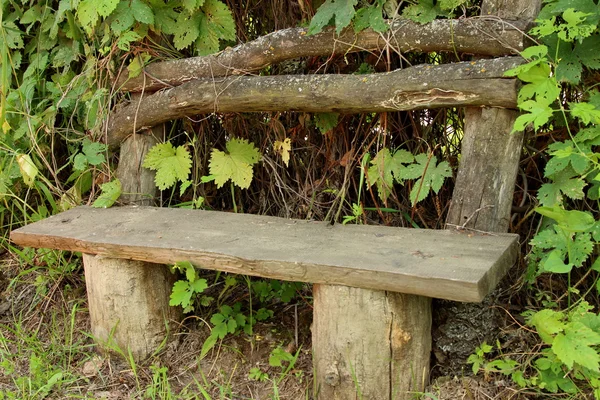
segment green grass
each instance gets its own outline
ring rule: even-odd
[[[282,332],[285,327],[262,326],[254,336],[241,334],[232,337],[202,359],[199,350],[209,332],[200,318],[190,318],[186,327],[177,332],[175,341],[166,345],[163,351],[143,362],[135,362],[125,351],[116,349],[108,354],[97,354],[90,331],[85,286],[80,260],[58,252],[25,250],[20,252],[20,259],[10,256],[0,261],[0,306],[9,303],[10,307],[0,315],[0,399],[181,399],[287,399],[308,398],[312,386],[309,351],[304,350],[295,352],[292,365],[285,361],[282,367],[269,365],[269,354],[291,336]],[[265,379],[261,381],[249,377],[251,368],[258,368],[265,373]]]

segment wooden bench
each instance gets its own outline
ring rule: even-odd
[[[409,400],[414,398],[413,392],[424,390],[428,380],[431,351],[432,297],[476,303],[490,292],[514,262],[518,254],[517,235],[485,234],[480,231],[504,232],[508,229],[514,187],[523,138],[522,133],[510,134],[517,111],[486,108],[467,108],[466,112],[460,164],[447,220],[449,230],[437,231],[371,226],[329,226],[324,223],[215,212],[149,208],[115,208],[103,210],[80,207],[14,231],[11,236],[14,242],[26,246],[55,248],[83,252],[92,332],[101,345],[111,341],[140,359],[152,354],[166,336],[166,321],[180,319],[179,311],[167,305],[174,278],[163,264],[189,260],[198,267],[286,280],[312,282],[314,303],[312,338],[316,398],[323,400],[352,398]],[[134,133],[122,143],[117,176],[122,180],[124,193],[130,193],[123,201],[149,205],[156,196],[152,174],[141,167],[141,160],[156,141],[152,136]],[[482,16],[533,19],[539,10],[540,0],[483,0]],[[458,230],[454,227],[465,225],[472,229]]]
[[[59,249],[84,253],[84,263],[93,336],[104,346],[119,346],[132,352],[136,358],[146,357],[165,336],[165,320],[178,318],[178,313],[167,304],[173,280],[161,265],[190,260],[196,267],[269,278],[316,283],[314,295],[313,352],[315,369],[323,370],[323,383],[333,387],[339,384],[343,370],[327,343],[336,341],[342,347],[363,346],[363,352],[379,355],[369,369],[389,374],[390,356],[394,361],[398,390],[410,391],[422,388],[428,372],[431,343],[431,297],[476,303],[490,292],[515,261],[519,250],[516,234],[486,234],[465,230],[425,230],[379,226],[327,224],[323,222],[285,219],[275,217],[207,211],[145,207],[121,207],[98,209],[81,206],[13,231],[10,239],[23,246]],[[371,296],[389,293],[394,320],[381,319],[371,308]],[[357,316],[355,307],[346,308],[331,288],[355,291],[352,295],[366,302],[366,308]],[[390,353],[390,346],[382,341],[389,336],[399,350],[395,356]],[[123,262],[124,258],[144,262],[140,265]],[[347,360],[350,369],[360,360]],[[355,326],[338,332],[338,321],[341,327]]]
[[[341,285],[405,293],[465,302],[479,302],[491,291],[514,262],[518,253],[517,234],[480,234],[465,230],[426,230],[380,226],[330,224],[265,216],[208,211],[149,207],[119,207],[100,209],[81,206],[13,231],[10,239],[22,246],[67,250],[113,258],[121,258],[163,264],[188,261],[201,268],[282,280]]]

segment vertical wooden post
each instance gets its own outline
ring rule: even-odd
[[[431,344],[431,299],[421,296],[332,285],[315,284],[313,289],[314,301],[314,317],[312,329],[313,358],[317,393],[316,398],[325,400],[362,398],[367,399],[392,399],[407,400],[415,398],[413,392],[423,390],[428,381]]]
[[[466,108],[465,113],[464,137],[462,141],[461,159],[446,225],[450,230],[463,225],[469,228],[493,232],[507,232],[509,225],[516,177],[523,144],[523,133],[511,133],[514,121],[518,115],[517,111],[495,108]],[[435,310],[447,309],[451,307],[452,311],[447,313],[447,318],[434,315],[440,333],[434,335],[442,337],[448,342],[443,346],[436,345],[436,354],[443,354],[450,362],[450,372],[457,374],[474,348],[463,345],[471,339],[478,341],[494,339],[485,336],[494,335],[489,326],[494,326],[494,312],[487,312],[488,304],[444,303]],[[533,20],[539,12],[541,5],[541,0],[483,0],[481,15],[492,15],[507,19]],[[463,331],[466,323],[470,327],[468,335]],[[488,318],[480,318],[484,314]]]
[[[169,321],[181,319],[181,311],[169,305],[169,297],[175,278],[167,266],[145,262],[97,257],[90,255],[83,256],[92,332],[102,349],[110,349],[116,347],[126,354],[130,352],[136,360],[141,360],[155,352],[166,338]],[[117,177],[121,180],[123,193],[120,202],[141,205],[154,205],[158,194],[154,181],[154,173],[142,167],[143,160],[148,151],[159,140],[152,135],[134,134],[124,141],[121,147]],[[162,126],[154,128],[154,132],[162,136]]]

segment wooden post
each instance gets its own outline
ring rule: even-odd
[[[312,329],[313,345],[313,358],[318,399],[339,400],[360,398],[369,399],[414,399],[412,392],[423,391],[428,379],[431,344],[431,299],[421,296],[340,286],[315,284],[313,289],[314,303],[314,317]]]
[[[462,226],[482,231],[497,232],[508,232],[516,177],[523,144],[523,133],[511,133],[513,125],[518,113],[510,109],[485,108],[466,108],[465,114],[464,136],[462,142],[461,159],[451,204],[447,219],[447,228],[452,229]],[[465,361],[474,348],[475,343],[471,346],[464,346],[465,342],[494,341],[494,330],[497,311],[490,309],[490,302],[488,298],[483,304],[443,303],[435,306],[434,320],[438,330],[433,336],[444,338],[444,345],[435,344],[435,354],[448,361],[449,369],[443,372],[456,374],[465,368]],[[533,20],[539,12],[541,5],[541,0],[484,0],[482,6],[482,16],[493,15],[508,19]],[[469,333],[465,332],[464,326],[469,325]]]
[[[142,360],[157,350],[166,337],[169,321],[181,319],[181,311],[169,305],[169,297],[175,278],[167,266],[145,262],[100,257],[84,254],[84,265],[92,331],[101,348],[107,350],[118,348],[126,355],[130,352],[136,360]],[[142,205],[155,205],[158,193],[154,181],[154,173],[142,167],[143,160],[148,151],[159,140],[152,135],[136,134],[126,139],[121,146],[120,157],[117,175],[122,184],[121,202]],[[163,126],[153,128],[152,132],[161,136]]]

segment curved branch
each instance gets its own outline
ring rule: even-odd
[[[490,56],[501,56],[515,54],[523,49],[526,21],[504,21],[497,18],[482,18],[478,17],[455,20],[436,20],[423,26],[406,19],[394,20],[388,32],[381,34],[368,29],[356,34],[351,29],[347,29],[337,38],[331,28],[319,34],[308,36],[306,28],[290,28],[271,33],[255,40],[223,51],[213,55],[161,62],[148,65],[144,70],[146,83],[145,91],[150,92],[171,86],[177,86],[190,80],[235,75],[243,75],[283,61],[300,57],[324,56],[369,50],[381,50],[389,46],[396,51],[449,52],[467,53]],[[139,76],[128,80],[124,75],[119,81],[117,86],[123,91],[138,92],[144,88],[144,76]]]
[[[522,57],[503,58],[439,65],[422,65],[386,73],[363,75],[294,75],[272,76],[245,76],[210,79],[204,78],[153,94],[130,104],[113,113],[108,123],[108,144],[113,148],[132,133],[166,121],[205,113],[226,112],[292,111],[309,112],[333,112],[346,113],[379,112],[458,106],[492,106],[516,109],[517,80],[503,78],[504,71],[523,63]],[[134,129],[134,120],[138,124]]]

